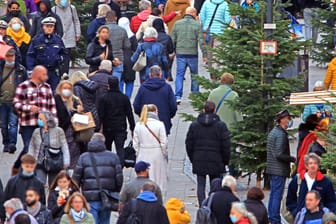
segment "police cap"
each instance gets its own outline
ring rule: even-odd
[[[41,25],[55,25],[56,23],[56,19],[53,17],[48,17],[44,19],[43,19],[41,23],[43,24]]]

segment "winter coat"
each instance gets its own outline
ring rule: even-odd
[[[196,56],[198,55],[198,46],[199,44],[204,58],[207,54],[206,45],[203,36],[201,24],[196,21],[191,15],[185,15],[184,18],[176,22],[173,28],[171,35],[175,47],[175,51],[177,56],[181,55]]]
[[[122,132],[126,132],[127,126],[126,119],[128,120],[129,126],[132,133],[135,127],[135,123],[131,104],[129,98],[125,94],[121,93],[118,88],[118,90],[110,90],[100,99],[99,104],[98,110],[99,114],[99,118],[102,123],[104,131],[112,131],[118,133]]]
[[[211,113],[203,113],[198,116],[197,120],[192,123],[189,128],[185,142],[186,146],[187,154],[192,164],[193,168],[193,173],[200,175],[219,175],[225,172],[225,166],[229,164],[230,158],[230,139],[229,132],[224,122],[220,121],[218,115]]]
[[[49,70],[54,70],[58,69],[63,60],[68,53],[60,36],[56,35],[57,34],[47,35],[42,33],[35,36],[32,40],[27,53],[27,70],[31,72],[36,65],[41,65],[45,66]]]
[[[45,196],[44,183],[41,182],[35,175],[31,176],[25,176],[22,174],[22,170],[20,170],[18,174],[14,176],[11,177],[7,183],[4,193],[4,201],[6,201],[12,198],[18,198],[23,202],[25,201],[26,197],[26,192],[29,188],[33,188],[37,190],[39,192],[40,196],[40,200],[42,204],[45,204],[46,200],[45,201]]]
[[[153,27],[153,21],[157,19],[159,19],[163,21],[163,20],[164,19],[159,16],[149,15],[146,21],[143,21],[140,26],[136,34],[136,37],[138,41],[142,40],[145,30],[149,27]],[[168,32],[168,28],[166,24],[164,22],[164,31],[167,32]]]
[[[230,131],[234,126],[235,126],[237,122],[243,121],[242,114],[235,110],[231,107],[229,102],[236,101],[239,97],[237,93],[238,92],[232,91],[227,96],[223,102],[220,107],[216,112],[219,117],[220,117],[221,121],[225,122],[225,123]],[[219,86],[211,91],[208,98],[208,101],[213,101],[217,107],[222,98],[230,88],[230,86],[224,84]]]
[[[219,191],[214,193],[213,199],[211,207],[212,214],[214,215],[218,223],[232,224],[230,217],[231,206],[233,202],[239,202],[239,199],[232,193],[231,189],[225,186],[223,189]]]
[[[64,132],[62,128],[58,127],[50,128],[49,126],[48,130],[50,147],[61,150],[63,154],[63,160],[64,166],[69,166],[70,164],[70,155],[68,146],[66,138]],[[33,133],[29,146],[29,154],[33,155],[36,160],[37,160],[37,164],[42,164],[43,161],[39,161],[44,157],[39,157],[40,153],[44,154],[44,153],[40,151],[45,149],[41,148],[42,140],[41,132],[41,128],[36,128]]]
[[[34,217],[38,224],[53,224],[54,222],[53,218],[52,217],[51,212],[47,209],[45,205],[41,204],[41,206],[40,210]],[[24,209],[27,210],[27,208]]]
[[[56,107],[58,120],[58,126],[63,129],[64,133],[65,132],[69,129],[68,128],[72,126],[71,119],[75,112],[76,111],[70,111],[70,113],[63,101],[61,97],[57,93],[54,98],[55,98]],[[77,108],[78,103],[76,102],[74,102],[74,108]]]
[[[325,148],[316,141],[312,143],[309,148],[309,153],[314,153],[318,155],[320,157],[322,157],[323,154],[327,152]]]
[[[121,18],[121,12],[119,4],[118,4],[111,0],[108,4],[111,8],[116,14],[118,19]],[[98,11],[98,6],[101,4],[105,4],[105,2],[96,1],[93,5],[92,10],[92,14],[91,12],[92,19],[95,19],[97,17]]]
[[[249,219],[245,217],[243,217],[237,222],[235,223],[238,224],[251,224],[251,223]]]
[[[148,10],[144,10],[140,12],[137,15],[132,17],[131,20],[130,27],[132,32],[136,34],[138,30],[141,25],[142,22],[147,20],[148,17],[151,13],[152,12]]]
[[[325,116],[324,112],[327,110],[331,113],[332,111],[332,107],[330,105],[320,104],[308,104],[310,105],[305,105],[304,110],[302,116],[302,120],[305,121],[308,116],[312,114],[316,114],[317,112],[321,112],[322,114],[322,118],[326,117]]]
[[[85,215],[84,219],[78,222],[75,222],[75,224],[95,224],[95,222],[94,218],[92,214],[88,212],[85,212]],[[67,214],[64,214],[61,219],[60,224],[72,224],[69,219]]]
[[[97,37],[88,45],[86,53],[85,61],[89,66],[89,73],[93,72],[98,70],[99,67],[102,60],[101,61],[100,55],[103,53],[107,54],[106,53],[106,47],[108,48],[108,54],[106,59],[109,60],[113,61],[114,58],[112,50],[112,46],[110,40],[106,40],[106,45],[107,46],[103,47],[99,44],[98,39],[98,37]]]
[[[164,22],[161,20],[163,19],[155,19],[153,22],[153,27],[157,30],[158,34],[158,36],[157,41],[163,45],[166,52],[167,56],[170,54],[174,53],[174,46],[171,38],[166,32],[164,28]]]
[[[180,15],[176,15],[171,21],[167,22],[169,33],[171,33],[174,25],[176,22],[177,21],[181,19],[185,16],[185,12],[186,8],[190,6],[190,1],[188,0],[168,0],[166,3],[164,10],[164,15],[169,15],[171,12],[176,11],[180,11]]]
[[[133,36],[129,38],[131,44],[131,48],[129,49],[125,49],[124,52],[124,60],[123,62],[124,68],[122,76],[122,80],[126,82],[133,82],[135,79],[135,71],[132,69],[134,64],[131,60],[131,57],[136,50],[138,44],[135,36],[133,34]]]
[[[43,32],[42,27],[42,20],[48,17],[52,17],[56,19],[55,30],[55,34],[59,35],[61,38],[63,35],[63,28],[62,23],[60,17],[51,11],[51,2],[48,0],[41,0],[38,4],[37,2],[37,6],[39,9],[39,4],[44,3],[47,7],[47,13],[43,14],[39,11],[38,12],[34,17],[32,22],[32,26],[29,33],[30,34],[32,38],[33,37]]]
[[[258,224],[269,224],[268,216],[266,207],[265,206],[262,201],[256,200],[248,199],[244,201],[244,205],[245,204],[247,210],[253,214],[256,218],[258,222]]]
[[[266,174],[281,176],[285,177],[289,177],[290,173],[290,163],[295,162],[295,158],[290,156],[290,150],[289,146],[288,133],[283,128],[278,125],[272,129],[268,136],[267,143],[267,161]]]
[[[65,31],[62,37],[62,39],[66,48],[72,48],[76,47],[76,37],[80,37],[81,35],[81,28],[79,19],[76,8],[74,5],[70,5],[70,0],[67,7],[63,7],[59,5],[57,5],[52,8],[52,12],[59,16],[61,20],[63,28],[64,32]]]
[[[141,224],[152,224],[156,223],[165,224],[169,224],[167,213],[165,209],[157,200],[153,192],[145,191],[144,191],[137,197],[136,204],[136,215],[138,218]],[[131,202],[128,202],[119,217],[117,223],[118,224],[126,224],[127,222],[127,218],[130,216],[131,212]]]
[[[83,194],[88,202],[101,201],[99,188],[91,159],[90,154],[95,158],[96,162],[96,167],[102,189],[106,190],[110,192],[120,192],[123,182],[123,175],[122,170],[118,156],[114,153],[106,150],[105,143],[102,141],[90,141],[88,144],[88,152],[81,155],[74,170],[73,178],[78,184],[81,188]]]
[[[39,224],[35,218],[29,214],[28,213],[28,212],[22,209],[17,209],[19,210],[14,211],[12,215],[9,217],[9,221],[6,223],[11,224],[16,224],[15,219],[18,215],[24,214],[28,215],[30,220],[30,224]]]
[[[124,61],[124,55],[123,51],[131,48],[131,44],[128,38],[126,30],[121,27],[115,22],[107,22],[105,25],[109,28],[110,34],[109,40],[111,41],[113,56],[117,58],[122,62]]]
[[[107,93],[109,88],[108,79],[111,75],[112,73],[106,70],[98,70],[93,74],[89,76],[89,79],[94,82],[98,85],[98,88],[96,92],[96,101],[95,101],[97,108],[99,104],[99,99],[106,93]]]
[[[288,191],[286,199],[286,206],[293,216],[294,218],[300,210],[305,207],[305,198],[308,191],[307,183],[304,177],[305,173],[302,173],[299,175],[301,179],[301,183],[299,193],[297,198],[298,180],[297,182],[298,175],[295,175],[288,185]],[[321,202],[323,206],[334,212],[336,211],[336,200],[334,188],[332,183],[329,178],[325,176],[320,172],[318,172],[316,179],[312,186],[311,190],[315,190],[319,192],[321,196]]]
[[[183,206],[184,208],[184,205],[182,201],[176,198],[172,198],[168,200],[165,207],[166,207],[167,212],[170,224],[189,224],[191,220],[190,216],[187,210],[185,210],[182,214],[181,211],[180,211]]]
[[[299,151],[299,150],[304,139],[308,134],[316,128],[316,124],[301,123],[298,128],[298,138],[297,155]]]
[[[19,84],[27,80],[27,73],[25,67],[20,64],[16,63],[15,65],[14,78],[15,88],[17,88]],[[0,74],[4,74],[3,73],[3,71],[5,64],[5,60],[0,60]],[[2,75],[0,77],[0,84],[2,81]],[[1,85],[0,87],[0,93],[1,91]]]
[[[170,134],[170,130],[172,126],[171,119],[175,116],[177,109],[174,93],[170,85],[165,82],[165,80],[158,78],[150,78],[142,85],[140,87],[136,96],[133,104],[135,113],[140,116],[143,105],[148,104],[153,104],[157,106],[159,119],[164,123],[167,135]]]
[[[206,0],[202,6],[202,7],[199,14],[203,32],[205,32],[208,28],[212,17],[215,11],[216,6],[219,5],[212,23],[210,29],[210,33],[218,35],[223,33],[227,26],[226,24],[229,24],[231,20],[228,3],[226,1],[222,0]]]
[[[163,45],[157,42],[157,40],[153,38],[145,38],[143,43],[139,44],[134,54],[132,55],[131,60],[133,63],[136,62],[139,57],[141,52],[145,50],[147,61],[146,67],[140,72],[140,74],[141,78],[145,77],[144,81],[145,80],[146,80],[149,74],[150,67],[154,66],[152,65],[157,65],[161,67],[163,71],[166,71],[168,66],[168,59]]]
[[[76,82],[74,85],[74,89],[73,93],[80,99],[83,104],[84,113],[85,112],[91,112],[95,122],[96,126],[96,130],[100,130],[100,125],[98,113],[97,108],[95,103],[96,101],[96,92],[98,88],[98,86],[95,82],[91,81],[88,81],[83,80]]]
[[[310,220],[306,220],[305,217],[308,211],[306,207],[302,208],[300,212],[298,212],[297,216],[295,218],[294,224],[303,224],[308,223],[306,222]],[[323,215],[322,215],[319,220],[321,224],[322,223],[322,219],[324,214],[326,214],[330,212],[329,209],[324,207],[325,208],[322,208]],[[314,221],[317,221],[315,218]]]
[[[9,12],[1,19],[7,22],[8,24],[12,18],[16,17],[18,18],[23,22],[24,26],[26,32],[29,32],[30,28],[30,24],[27,18],[20,12],[19,16],[14,16],[9,13],[11,12]]]
[[[106,21],[105,22],[105,17],[100,17],[102,18],[96,18],[91,21],[88,26],[86,35],[86,39],[88,43],[92,42],[95,38],[96,37],[96,33],[99,27],[103,25],[105,25]]]
[[[336,90],[336,57],[334,57],[329,64],[326,73],[324,81],[324,85],[327,90]]]
[[[26,12],[26,16],[29,17],[31,17],[29,16],[33,13],[36,13],[37,11],[37,6],[34,0],[25,0]]]
[[[241,6],[243,7],[241,8],[247,9],[251,7],[255,9],[256,12],[259,12],[260,11],[260,7],[258,2],[254,1],[253,2],[251,5],[247,4],[246,1],[244,1]]]
[[[23,64],[23,61],[21,53],[19,48],[16,44],[14,40],[8,35],[5,35],[3,38],[4,41],[7,45],[12,46],[15,51],[16,59],[15,57],[15,62],[19,64]]]

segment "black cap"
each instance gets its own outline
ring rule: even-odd
[[[294,117],[294,115],[290,114],[288,110],[287,109],[282,111],[281,111],[277,113],[275,118],[277,122],[278,121],[281,120],[283,118],[288,116],[290,117]]]

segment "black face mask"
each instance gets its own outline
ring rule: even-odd
[[[10,10],[10,14],[14,17],[18,17],[20,14],[20,10],[12,10],[11,12]]]
[[[36,204],[37,200],[34,200],[30,202],[26,202],[26,204],[30,207]]]

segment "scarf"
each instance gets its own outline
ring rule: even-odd
[[[29,44],[31,39],[31,37],[25,30],[24,26],[22,26],[20,30],[17,32],[15,32],[11,27],[7,28],[6,33],[7,35],[11,36],[14,41],[18,47],[21,47],[22,43]]]
[[[79,222],[83,220],[85,217],[85,213],[84,209],[82,209],[78,212],[77,212],[73,209],[71,207],[70,212],[70,213],[73,218],[75,222]]]
[[[153,118],[151,119],[159,120],[159,118],[157,114],[153,112],[148,112],[147,116],[149,117],[147,118]]]
[[[27,207],[27,212],[33,216],[35,217],[40,211],[41,209],[41,204],[39,201],[35,203],[38,204],[34,207],[36,208],[31,207]]]

